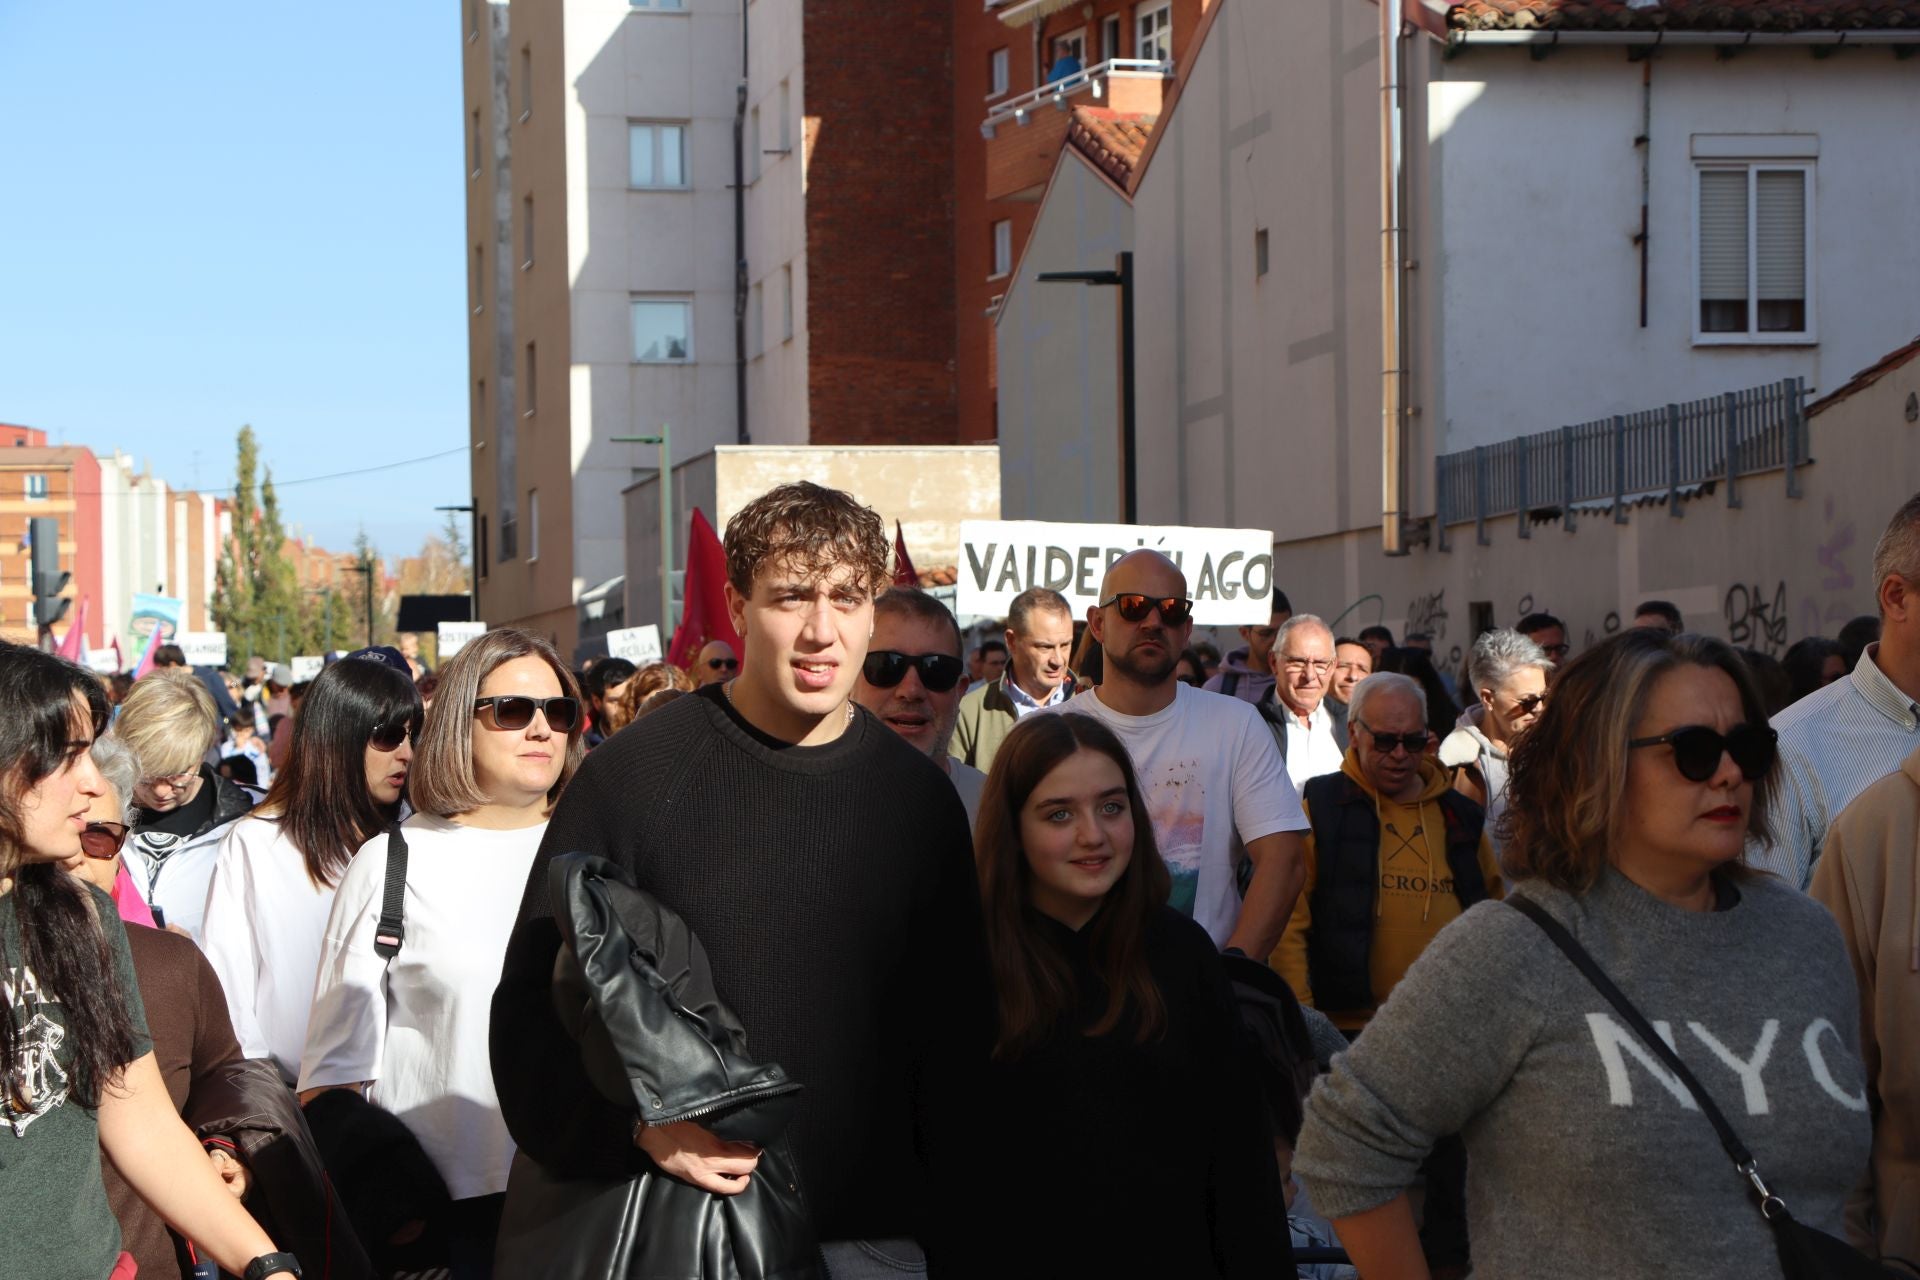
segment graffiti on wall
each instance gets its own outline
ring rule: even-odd
[[[1445,588],[1439,591],[1414,597],[1407,609],[1405,628],[1407,634],[1427,634],[1437,643],[1445,638],[1449,614],[1445,602]]]
[[[1788,644],[1787,586],[1784,580],[1779,580],[1770,593],[1758,583],[1750,585],[1737,582],[1726,591],[1722,611],[1727,628],[1727,639],[1736,646],[1752,648],[1776,657]]]

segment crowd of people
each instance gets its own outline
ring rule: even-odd
[[[944,602],[890,582],[882,522],[847,494],[805,483],[770,490],[727,524],[725,597],[741,650],[713,640],[683,668],[604,657],[578,673],[539,635],[495,628],[429,671],[413,638],[341,656],[307,683],[256,659],[238,676],[193,667],[164,645],[152,675],[106,682],[36,648],[0,648],[0,1109],[0,1274],[83,1280],[152,1276],[853,1278],[906,1276],[1397,1277],[1920,1275],[1920,494],[1895,515],[1875,550],[1876,615],[1772,658],[1698,635],[1662,600],[1578,653],[1563,621],[1541,612],[1476,637],[1459,672],[1436,667],[1431,638],[1329,624],[1281,595],[1226,655],[1195,641],[1189,585],[1172,560],[1144,548],[1114,560],[1086,617],[1038,587],[974,645]]]

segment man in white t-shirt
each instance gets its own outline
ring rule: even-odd
[[[1266,957],[1279,939],[1304,881],[1303,834],[1308,824],[1269,731],[1252,703],[1184,686],[1174,675],[1179,654],[1187,647],[1192,627],[1186,580],[1178,567],[1159,552],[1143,549],[1123,557],[1110,568],[1101,587],[1101,604],[1088,612],[1089,626],[1104,655],[1104,680],[1096,691],[1065,704],[1059,712],[1093,714],[1114,729],[1131,754],[1158,843],[1173,879],[1172,906],[1191,914],[1223,949]],[[1243,900],[1237,886],[1237,869],[1244,857],[1253,867]]]

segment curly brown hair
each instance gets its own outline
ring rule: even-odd
[[[809,576],[823,578],[842,566],[854,569],[858,584],[870,595],[878,594],[890,580],[888,565],[891,548],[879,515],[847,493],[802,480],[773,488],[745,505],[728,523],[723,541],[729,581],[740,594],[750,596],[756,576],[765,568],[782,565]]]
[[[618,696],[607,703],[608,716],[605,732],[609,736],[639,717],[642,703],[653,694],[665,690],[691,692],[694,686],[690,677],[679,668],[664,662],[654,662],[643,667],[625,682]]]

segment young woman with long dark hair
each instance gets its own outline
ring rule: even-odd
[[[123,926],[108,896],[67,873],[61,865],[81,853],[91,803],[108,789],[89,751],[109,718],[105,698],[94,676],[49,654],[9,644],[0,651],[0,1123],[0,1274],[48,1280],[99,1280],[132,1273],[102,1185],[100,1158],[103,1148],[141,1197],[230,1272],[250,1279],[291,1274],[289,1263],[222,1184],[194,1136],[174,1113],[153,1054]]]
[[[1268,1277],[1290,1273],[1290,1253],[1272,1138],[1235,1006],[1211,939],[1199,926],[1166,905],[1170,883],[1127,753],[1113,732],[1095,719],[1067,711],[1023,718],[1000,745],[983,793],[974,844],[999,1015],[986,1116],[1001,1131],[1009,1158],[998,1165],[991,1217],[1020,1252],[1008,1269],[1030,1274]]]
[[[401,804],[424,711],[409,677],[377,659],[347,658],[330,665],[312,682],[295,723],[292,750],[261,807],[231,829],[221,845],[203,925],[203,945],[225,989],[235,1030],[248,1057],[272,1057],[290,1085],[297,1080],[324,932],[337,885],[356,851],[401,817]]]

